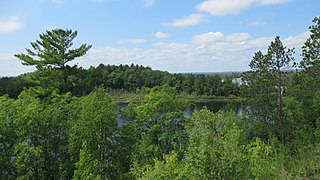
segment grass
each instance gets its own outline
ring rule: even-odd
[[[200,95],[180,94],[179,96],[189,102],[210,102],[214,101],[229,102],[238,102],[244,100],[240,97],[236,96],[214,96]]]
[[[116,102],[121,104],[121,103],[125,104],[123,103],[138,102],[142,102],[144,98],[145,93],[138,93],[122,92],[109,92],[110,95],[114,98]]]

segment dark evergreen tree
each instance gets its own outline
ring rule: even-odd
[[[285,140],[285,135],[288,131],[285,124],[286,118],[284,112],[284,99],[288,78],[286,70],[293,66],[293,49],[287,49],[283,45],[279,37],[276,37],[274,42],[271,42],[271,44],[268,48],[267,54],[264,55],[261,51],[255,53],[253,59],[249,65],[252,70],[245,73],[244,79],[248,84],[246,90],[243,95],[246,97],[249,103],[253,108],[249,112],[254,120],[254,123],[256,132],[266,138],[273,135],[277,136],[283,143]]]
[[[73,69],[77,69],[77,65],[72,67],[68,65],[68,63],[78,57],[85,55],[87,51],[91,48],[91,45],[83,44],[78,48],[72,49],[74,39],[77,35],[77,31],[59,29],[55,29],[42,34],[40,34],[40,40],[35,40],[37,41],[31,43],[33,50],[26,48],[27,54],[16,54],[15,56],[19,58],[23,65],[34,66],[38,69],[35,72],[28,75],[25,79],[41,88],[41,91],[38,87],[38,93],[45,94],[53,90],[57,90],[64,93],[70,91],[69,85],[74,85],[74,81],[71,75],[74,74]]]

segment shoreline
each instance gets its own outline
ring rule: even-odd
[[[239,96],[213,96],[201,95],[183,94],[184,93],[176,95],[180,98],[183,99],[184,99],[188,102],[215,102],[213,101],[220,102],[239,102],[244,101],[242,100],[244,99]],[[129,93],[125,92],[127,93],[110,93],[110,94],[114,99],[116,103],[127,103],[134,102],[136,103],[145,101],[144,100],[145,93]]]

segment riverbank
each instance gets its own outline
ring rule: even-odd
[[[214,102],[212,101],[220,102],[241,102],[243,99],[241,97],[237,96],[213,96],[199,95],[181,94],[180,93],[179,97],[184,99],[189,102]]]

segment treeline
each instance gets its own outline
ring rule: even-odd
[[[69,81],[68,75],[63,66],[52,68],[38,66],[41,76],[28,76],[29,80],[47,83],[46,86],[38,84],[22,91],[16,100],[5,95],[0,97],[0,179],[320,179],[320,49],[319,45],[320,35],[320,18],[316,17],[314,23],[310,28],[311,34],[303,47],[302,60],[299,64],[294,62],[292,49],[285,48],[278,36],[269,46],[266,52],[257,51],[249,65],[251,69],[242,76],[246,82],[241,88],[242,95],[248,104],[247,112],[240,116],[229,110],[213,113],[206,109],[196,111],[190,116],[184,116],[184,111],[188,104],[178,96],[176,88],[168,85],[154,87],[147,90],[143,101],[130,104],[119,112],[115,102],[104,87],[94,89],[88,96],[76,96],[71,93],[60,93],[58,87],[67,87],[63,84]],[[290,75],[285,69],[298,67],[302,70]],[[62,79],[57,85],[50,79]],[[123,122],[119,125],[117,120],[120,116]]]
[[[27,82],[23,80],[19,77],[4,77],[0,78],[0,95],[2,96],[6,94],[10,97],[13,98],[17,98],[20,93],[21,93],[24,88],[28,88],[30,86]]]
[[[231,95],[238,96],[240,92],[238,84],[232,82],[232,73],[231,75],[191,74],[172,74],[165,71],[153,70],[149,67],[145,67],[133,64],[129,65],[106,65],[100,64],[99,66],[86,69],[80,68],[76,66],[70,67],[66,67],[67,72],[66,83],[63,84],[57,87],[59,92],[64,93],[70,92],[77,96],[87,95],[98,87],[103,87],[114,91],[123,92],[130,92],[135,93],[140,91],[144,88],[150,88],[167,84],[171,87],[175,87],[178,93],[182,93],[198,95],[215,96],[229,96]],[[0,79],[0,95],[8,94],[12,98],[17,98],[21,91],[25,88],[36,86],[37,84],[27,79],[30,76],[34,76],[40,73],[38,70],[29,74],[25,74],[18,77],[5,77]],[[48,84],[48,82],[43,82],[44,84]]]

